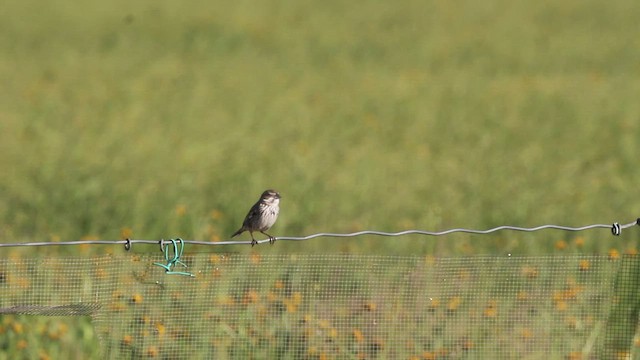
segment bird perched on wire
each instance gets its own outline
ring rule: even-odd
[[[269,237],[270,244],[275,243],[275,238],[265,232],[273,226],[277,219],[279,211],[280,194],[274,190],[267,190],[262,193],[260,198],[251,208],[245,218],[241,227],[231,236],[232,238],[248,230],[252,239],[251,245],[253,246],[258,243],[253,236],[253,232],[257,231]]]

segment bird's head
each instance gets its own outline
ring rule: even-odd
[[[279,205],[280,195],[277,191],[273,190],[267,190],[262,193],[261,197],[261,201],[266,204],[271,205]]]

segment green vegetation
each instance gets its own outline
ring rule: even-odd
[[[175,237],[203,240],[225,240],[239,226],[249,207],[266,187],[282,193],[281,216],[272,233],[277,236],[304,235],[320,231],[345,232],[369,229],[392,231],[411,229],[439,230],[462,227],[482,229],[500,225],[532,226],[550,223],[579,226],[594,223],[629,222],[640,216],[637,193],[640,122],[640,39],[636,26],[640,8],[634,1],[599,2],[419,1],[232,2],[120,1],[79,3],[67,0],[4,2],[0,7],[0,222],[0,242],[135,238],[152,239]],[[569,234],[549,230],[532,234],[503,232],[488,236],[454,235],[443,237],[320,239],[304,242],[278,242],[274,246],[218,248],[210,251],[274,254],[341,253],[454,256],[482,254],[493,255],[598,254],[635,252],[639,231],[631,228],[615,239],[606,230]],[[6,250],[2,256],[89,255],[124,250],[98,247]],[[98,345],[88,321],[78,321],[64,339]],[[26,321],[28,329],[57,324],[50,319]]]

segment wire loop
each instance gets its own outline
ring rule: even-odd
[[[166,274],[172,275],[181,275],[194,277],[194,275],[190,273],[186,272],[181,272],[172,270],[175,264],[179,264],[185,267],[189,267],[180,260],[184,249],[184,241],[180,238],[175,239],[170,239],[173,246],[172,250],[173,252],[172,258],[169,253],[171,252],[169,247],[163,247],[163,252],[168,264],[155,263],[153,264],[161,267],[165,269]],[[163,242],[161,240],[161,245]]]
[[[619,236],[621,233],[621,228],[619,223],[615,222],[616,223],[613,223],[611,230],[613,235],[615,236]]]

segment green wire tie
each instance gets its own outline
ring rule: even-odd
[[[161,267],[165,269],[166,274],[173,275],[181,275],[195,277],[192,273],[176,271],[173,271],[172,268],[175,267],[175,264],[179,264],[185,267],[189,267],[180,260],[184,249],[184,241],[180,238],[175,239],[170,239],[173,245],[173,256],[174,257],[170,258],[170,252],[166,247],[162,247],[163,243],[163,240],[160,241],[162,251],[168,264],[155,263],[153,264]]]

